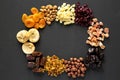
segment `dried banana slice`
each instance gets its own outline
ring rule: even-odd
[[[24,43],[28,41],[29,37],[28,31],[26,30],[22,30],[18,32],[16,36],[17,40],[21,43]]]
[[[35,51],[35,47],[33,43],[29,42],[27,42],[22,45],[22,49],[25,54],[31,54]]]
[[[34,28],[33,28],[28,31],[28,32],[30,36],[29,37],[29,41],[33,43],[35,43],[40,39],[40,35],[38,30]]]

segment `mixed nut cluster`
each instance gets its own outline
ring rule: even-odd
[[[84,64],[84,61],[82,57],[78,58],[79,59],[75,58],[70,58],[70,60],[64,60],[64,63],[66,66],[65,72],[67,72],[68,76],[74,78],[80,77],[84,77],[85,76],[86,68]]]
[[[79,2],[78,3],[70,5],[71,4],[63,3],[61,6],[57,7],[57,5],[52,5],[50,4],[45,6],[41,6],[40,11],[35,7],[32,7],[31,9],[31,13],[33,14],[27,15],[25,12],[22,16],[22,21],[27,28],[31,28],[27,31],[28,30],[21,30],[17,33],[16,37],[18,41],[18,42],[23,43],[22,48],[23,52],[27,55],[26,56],[28,63],[28,68],[32,69],[33,72],[47,72],[49,76],[54,76],[56,77],[65,71],[69,77],[75,78],[80,77],[84,77],[85,75],[85,73],[88,68],[92,69],[99,68],[101,67],[104,60],[104,55],[103,50],[105,49],[105,45],[103,43],[104,39],[109,37],[109,28],[104,28],[104,27],[103,23],[98,21],[98,19],[93,16],[93,12],[92,11],[88,6],[87,4],[82,5],[81,6]],[[64,24],[65,25],[67,25],[75,23],[80,25],[81,26],[87,26],[88,28],[87,32],[89,36],[87,40],[86,39],[86,44],[88,44],[91,46],[88,50],[87,55],[84,59],[82,57],[78,58],[70,58],[69,60],[61,59],[57,56],[56,55],[44,57],[42,53],[35,50],[36,49],[34,45],[34,43],[37,43],[40,38],[40,34],[38,30],[38,29],[42,29],[45,28],[46,24],[50,25],[54,20]]]
[[[105,44],[104,46],[102,42],[104,41],[104,39],[109,37],[109,28],[103,28],[103,23],[102,22],[98,22],[98,19],[97,18],[93,18],[91,24],[92,25],[88,27],[88,31],[87,32],[89,35],[88,40],[86,40],[86,43],[89,44],[94,47],[101,47],[99,48],[103,49],[105,48]]]

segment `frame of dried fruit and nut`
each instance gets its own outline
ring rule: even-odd
[[[88,6],[87,4],[81,5],[78,1],[78,3],[70,5],[71,4],[64,3],[60,6],[54,5],[48,4],[50,5],[41,6],[40,11],[35,7],[32,7],[30,11],[31,11],[32,14],[28,15],[25,12],[22,16],[22,21],[27,28],[32,28],[28,31],[26,30],[22,30],[18,32],[16,36],[17,40],[21,43],[23,43],[22,48],[23,52],[26,54],[26,58],[28,62],[28,68],[29,68],[34,72],[47,72],[49,76],[54,76],[56,77],[61,74],[65,71],[69,77],[75,78],[79,77],[83,77],[85,76],[85,72],[89,69],[94,69],[99,68],[101,67],[104,60],[104,55],[103,50],[105,49],[105,45],[103,43],[104,39],[109,37],[109,29],[108,27],[104,27],[103,22],[99,21],[98,20],[98,19],[93,16],[93,12],[92,11]],[[40,39],[40,34],[38,30],[39,29],[43,29],[47,26],[45,25],[50,25],[54,20],[64,24],[65,25],[69,25],[75,23],[75,24],[79,24],[80,26],[84,26],[88,27],[87,33],[89,35],[86,41],[86,44],[90,45],[90,47],[88,50],[87,55],[85,58],[81,57],[77,58],[73,57],[68,60],[62,59],[55,55],[51,56],[46,56],[48,57],[43,56],[42,52],[36,51],[35,48],[34,44]]]

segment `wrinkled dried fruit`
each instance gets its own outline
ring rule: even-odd
[[[32,28],[34,26],[35,22],[33,19],[29,18],[27,18],[24,23],[26,24],[24,25],[28,28]]]
[[[91,9],[89,8],[87,4],[82,5],[81,6],[79,2],[77,2],[75,8],[75,23],[80,25],[83,26],[87,26],[87,28],[90,24],[91,20],[93,17],[93,13]]]
[[[44,19],[41,19],[39,22],[39,28],[43,29],[44,28],[46,24]]]
[[[34,14],[38,13],[39,12],[37,8],[36,7],[32,7],[31,9],[31,13]]]
[[[64,72],[65,66],[63,63],[63,60],[60,60],[57,56],[53,55],[52,57],[48,56],[47,55],[47,59],[44,69],[45,67],[45,69],[48,73],[48,75],[57,77],[59,75],[63,72]]]

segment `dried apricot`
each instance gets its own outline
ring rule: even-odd
[[[33,18],[33,15],[29,15],[28,18]]]
[[[35,22],[39,22],[39,13],[38,15],[37,13],[33,15],[33,19]]]
[[[31,18],[27,18],[29,19],[26,19],[24,23],[27,28],[32,28],[33,27],[35,23],[33,19]]]
[[[22,21],[24,22],[28,17],[26,13],[25,12],[22,16]]]
[[[34,14],[39,12],[37,8],[36,7],[32,7],[31,9],[31,13]]]
[[[39,28],[39,23],[36,23],[34,26],[34,28],[39,29],[40,27]]]
[[[39,18],[44,18],[44,13],[43,12],[39,12]]]
[[[45,19],[41,19],[39,22],[39,26],[41,29],[45,27],[46,23],[45,24]]]

